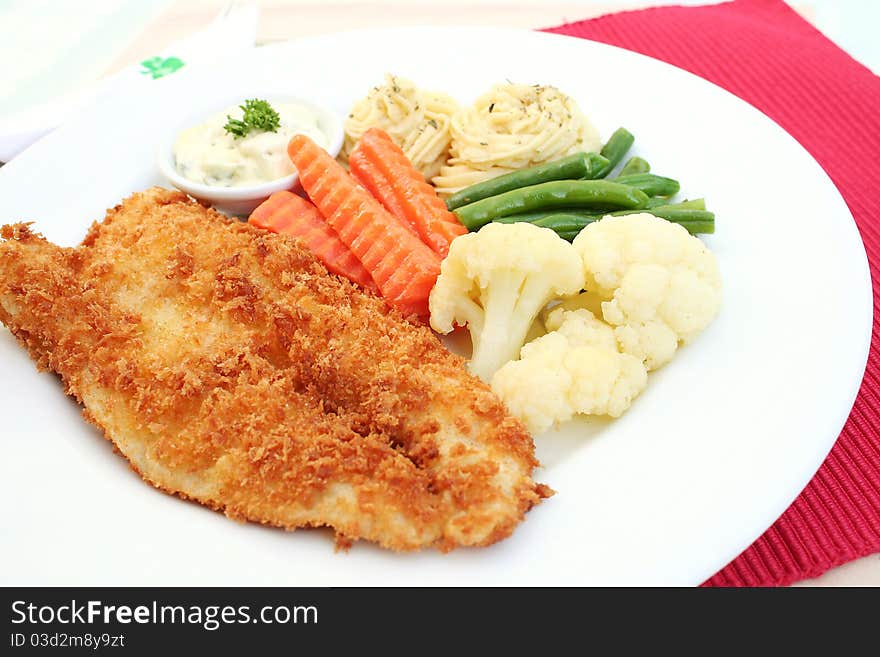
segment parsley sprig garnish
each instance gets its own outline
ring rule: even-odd
[[[227,123],[223,126],[226,132],[234,135],[235,139],[244,137],[253,130],[260,130],[275,133],[280,126],[280,118],[278,114],[266,100],[256,99],[248,99],[240,107],[243,111],[242,120],[234,119],[227,114]]]

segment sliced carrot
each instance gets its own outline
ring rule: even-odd
[[[308,249],[323,263],[330,272],[346,277],[364,288],[378,293],[378,288],[370,275],[355,255],[341,240],[327,223],[313,204],[299,196],[288,191],[280,191],[273,194],[255,209],[248,219],[249,223],[263,229],[300,238]]]
[[[400,220],[402,224],[414,234],[418,235],[415,227],[405,219],[405,213],[387,179],[376,168],[375,164],[370,161],[362,151],[354,150],[349,157],[349,165],[352,176],[378,200],[383,204],[390,213]]]
[[[350,157],[351,172],[390,212],[413,227],[423,242],[442,258],[446,256],[450,244],[455,237],[465,234],[467,230],[439,197],[433,188],[410,162],[401,148],[382,129],[370,128],[361,138]]]
[[[376,283],[382,296],[389,304],[405,313],[426,316],[428,312],[428,296],[439,274],[440,258],[381,205],[367,190],[362,187],[325,151],[304,135],[295,135],[288,144],[288,153],[299,174],[299,180],[314,204],[345,245],[353,252]]]
[[[394,302],[399,305],[417,307],[422,303],[422,299],[427,299],[434,284],[430,282],[430,270],[426,270],[426,263],[414,260],[403,264],[392,276],[387,285],[391,289],[400,289],[395,297]]]

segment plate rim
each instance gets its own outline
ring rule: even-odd
[[[731,556],[702,579],[710,577],[715,571],[723,567],[745,549],[767,529],[801,493],[818,470],[832,449],[852,410],[853,404],[861,387],[868,358],[873,329],[873,290],[870,269],[864,244],[854,218],[845,200],[828,174],[810,153],[776,121],[747,101],[720,86],[685,69],[652,57],[603,42],[572,36],[526,29],[476,26],[426,26],[412,25],[383,28],[351,29],[276,42],[260,47],[263,51],[287,47],[304,42],[338,38],[347,34],[407,33],[415,29],[439,32],[448,32],[466,30],[475,32],[510,33],[519,36],[527,35],[531,38],[587,42],[601,49],[610,49],[624,53],[629,57],[647,60],[675,70],[714,88],[715,94],[719,90],[735,102],[745,106],[765,120],[771,122],[775,130],[783,134],[800,151],[800,155],[809,158],[836,194],[836,199],[847,214],[849,230],[854,230],[861,252],[859,265],[865,275],[862,281],[866,294],[861,302],[867,329],[861,332],[861,365],[859,377],[852,377],[848,396],[850,400],[845,413],[837,413],[839,422],[833,422],[839,429],[815,455],[815,466],[809,473],[799,472],[795,478],[804,482],[792,493],[787,503],[772,505],[773,509],[761,514],[763,518],[773,516],[756,535],[741,546],[729,550]],[[27,166],[29,148],[0,170],[0,181],[5,177],[3,169],[8,167],[17,168],[16,161],[22,161],[21,166]],[[51,134],[41,139],[38,143],[51,138]]]

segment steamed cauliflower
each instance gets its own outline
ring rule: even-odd
[[[490,223],[477,232],[458,237],[452,242],[448,255],[442,262],[440,274],[429,298],[430,322],[433,329],[444,334],[451,332],[455,324],[467,325],[472,338],[473,354],[468,366],[470,371],[488,383],[502,365],[516,358],[536,317],[549,302],[558,297],[576,294],[582,287],[583,273],[580,258],[572,246],[551,230],[523,222],[511,224]]]
[[[587,226],[572,243],[583,259],[587,301],[599,300],[603,319],[611,325],[621,351],[639,358],[650,371],[670,361],[680,344],[690,341],[713,320],[719,310],[721,299],[721,280],[715,257],[699,239],[690,235],[683,227],[649,214],[635,214],[622,216],[610,216]]]
[[[546,315],[545,324],[549,333],[527,344],[521,349],[521,360],[509,362],[496,372],[491,383],[493,389],[505,402],[513,414],[521,419],[532,433],[539,433],[578,414],[620,416],[645,387],[648,373],[639,359],[619,352],[613,329],[585,309],[569,310],[558,307]]]

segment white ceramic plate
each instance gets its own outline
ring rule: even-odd
[[[705,196],[718,218],[718,233],[707,240],[718,257],[725,285],[724,307],[716,322],[669,365],[651,376],[648,389],[621,420],[573,423],[536,441],[543,466],[536,476],[559,493],[532,511],[512,537],[490,548],[400,555],[359,543],[347,554],[334,552],[327,530],[286,532],[228,521],[224,516],[158,492],[142,482],[89,424],[52,375],[39,373],[7,331],[0,332],[0,411],[3,415],[0,493],[5,509],[2,525],[3,584],[191,585],[697,584],[725,565],[773,522],[806,484],[831,447],[851,408],[866,361],[871,322],[871,294],[865,253],[850,213],[825,172],[790,136],[757,110],[709,83],[655,60],[597,43],[538,33],[478,28],[411,28],[324,36],[260,49],[250,58],[172,76],[139,97],[108,97],[0,170],[0,222],[29,219],[52,240],[71,245],[80,241],[89,223],[129,193],[161,181],[155,167],[156,146],[196,98],[287,80],[291,92],[344,112],[389,70],[468,102],[498,80],[554,84],[574,96],[605,137],[621,124],[637,135],[636,148],[660,172],[681,179],[685,196]]]

